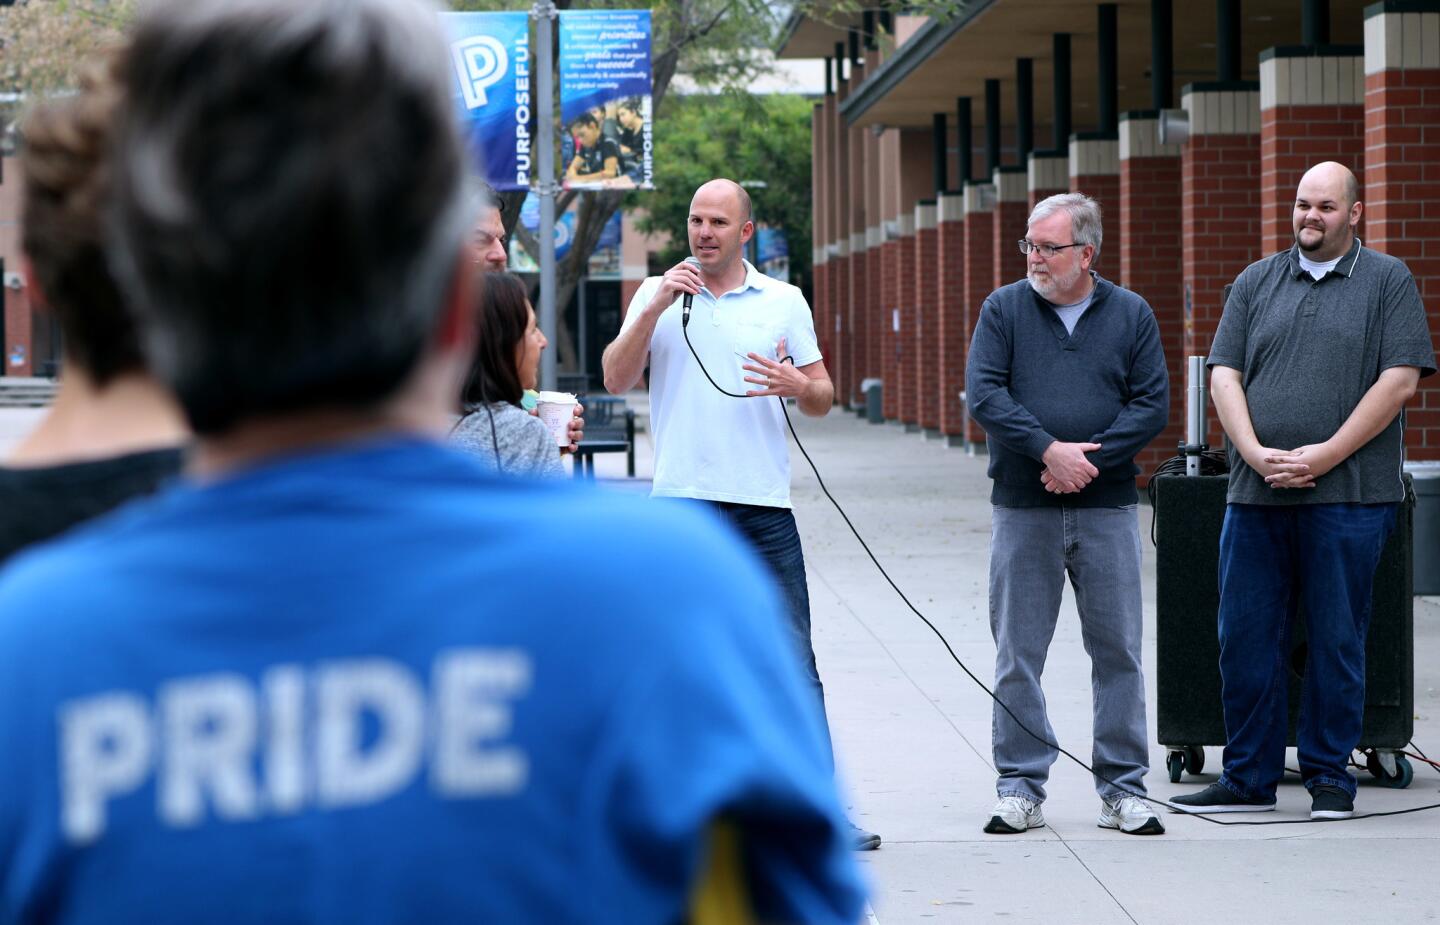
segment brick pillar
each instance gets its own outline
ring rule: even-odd
[[[835,328],[833,313],[828,310],[828,273],[827,256],[823,247],[817,243],[812,250],[812,311],[816,334],[823,358],[834,382],[836,378],[834,354],[838,332]],[[841,401],[841,395],[837,381],[836,386],[836,402]]]
[[[948,446],[963,446],[965,412],[958,395],[964,388],[965,359],[969,344],[966,338],[964,272],[965,233],[963,192],[941,194],[937,206],[938,230],[938,328],[935,343],[939,375],[939,428]]]
[[[1170,400],[1168,422],[1164,431],[1137,458],[1140,486],[1146,485],[1155,466],[1175,455],[1185,427],[1185,373],[1183,281],[1180,271],[1183,253],[1180,225],[1175,220],[1175,204],[1182,194],[1181,145],[1161,145],[1158,140],[1158,112],[1130,112],[1121,114],[1119,146],[1120,172],[1120,209],[1108,222],[1116,226],[1120,237],[1119,262],[1121,284],[1145,298],[1155,313],[1169,374]]]
[[[894,355],[899,399],[897,406],[898,418],[904,423],[907,432],[919,432],[917,392],[918,366],[915,354],[916,276],[916,217],[914,211],[904,211],[898,217],[901,233],[897,246],[896,280],[895,287],[896,296],[894,305],[899,322],[894,328],[891,349]]]
[[[900,384],[897,362],[897,344],[896,319],[899,311],[900,285],[900,240],[898,235],[881,245],[881,301],[882,311],[880,315],[881,377],[884,383],[883,394],[883,413],[887,421],[899,421],[900,407]]]
[[[30,299],[30,289],[26,287],[16,290],[8,290],[5,298],[4,319],[5,341],[0,356],[0,375],[19,377],[35,376],[35,363],[34,314]],[[17,267],[7,264],[7,274],[19,272]],[[19,358],[22,362],[14,363],[14,358]]]
[[[1029,189],[1028,204],[1031,210],[1042,200],[1052,195],[1068,192],[1070,187],[1069,172],[1069,152],[1047,152],[1032,153],[1028,163],[1027,180]]]
[[[1261,164],[1261,255],[1291,248],[1294,240],[1292,219],[1297,185],[1305,170],[1319,162],[1333,160],[1350,167],[1363,185],[1364,133],[1363,46],[1288,47],[1268,48],[1260,57]]]
[[[1101,250],[1092,267],[1103,276],[1112,280],[1118,277],[1120,246],[1118,223],[1113,220],[1119,211],[1120,191],[1118,137],[1101,133],[1083,133],[1072,136],[1069,154],[1070,191],[1083,193],[1100,203],[1103,218],[1104,234]]]
[[[838,395],[847,397],[853,388],[852,364],[853,356],[852,342],[854,331],[848,316],[848,253],[843,202],[843,179],[848,174],[848,141],[837,109],[848,91],[848,81],[839,81],[836,93],[825,96],[825,209],[825,244],[829,258],[829,284],[826,310],[840,319],[840,333],[835,342],[835,352],[831,366]]]
[[[882,139],[867,128],[862,133],[868,167],[858,194],[864,200],[865,227],[861,230],[863,234],[865,279],[863,289],[858,294],[864,311],[857,319],[857,324],[865,330],[865,351],[862,360],[866,378],[881,378],[880,328],[876,318],[881,310],[880,302],[881,266],[879,247],[883,242],[883,188],[886,184],[888,173],[882,160]]]
[[[915,212],[916,235],[915,252],[913,335],[913,350],[909,353],[916,370],[916,393],[917,422],[928,437],[939,437],[940,409],[939,352],[938,348],[940,281],[939,267],[937,202],[932,199],[919,202]]]
[[[851,232],[848,243],[849,257],[848,262],[849,284],[848,299],[845,308],[851,331],[849,340],[851,352],[851,377],[847,401],[851,407],[863,407],[865,399],[860,389],[863,380],[872,375],[867,362],[868,341],[870,336],[867,324],[868,302],[868,279],[869,267],[864,235]]]
[[[1387,2],[1367,7],[1364,27],[1365,133],[1364,244],[1404,260],[1418,286],[1432,332],[1440,331],[1440,144],[1440,51],[1434,38],[1440,34],[1440,2],[1417,3],[1413,0],[1403,5]],[[1420,393],[1407,404],[1406,454],[1411,459],[1440,460],[1440,376],[1420,380]]]
[[[855,328],[855,317],[864,298],[865,270],[865,231],[858,233],[851,232],[847,248],[849,258],[845,262],[845,304],[841,306],[841,328],[844,332],[840,339],[845,341],[845,391],[835,390],[835,400],[848,407],[860,398],[860,367],[864,365],[860,353],[864,348],[863,338]]]
[[[866,352],[868,332],[863,322],[867,307],[865,278],[868,268],[863,252],[866,221],[865,188],[866,178],[879,168],[875,152],[865,137],[871,133],[859,127],[842,128],[847,144],[848,169],[840,185],[841,234],[848,240],[849,262],[849,284],[845,308],[851,328],[851,375],[847,397],[852,404],[863,406],[864,398],[859,387],[867,375]],[[851,88],[858,88],[868,74],[867,70],[856,67],[850,82]]]
[[[1182,149],[1182,180],[1183,302],[1185,314],[1184,355],[1207,355],[1223,308],[1223,289],[1249,264],[1259,258],[1260,196],[1260,131],[1259,86],[1257,82],[1191,84],[1182,91],[1182,106],[1189,116],[1189,137]],[[1211,415],[1207,442],[1214,447],[1221,446],[1221,430],[1216,415]]]
[[[964,342],[968,351],[981,307],[985,299],[994,290],[994,217],[995,191],[992,184],[966,182],[964,193],[964,215],[965,241],[964,245],[962,298],[964,330]],[[964,422],[963,434],[967,450],[973,453],[986,452],[984,432],[977,423],[970,419],[967,412]]]
[[[1028,168],[1017,166],[997,168],[993,173],[993,185],[995,189],[995,205],[992,215],[992,273],[992,288],[998,288],[1026,276],[1026,258],[1019,251],[1016,242],[1024,236],[1029,210]]]
[[[844,396],[850,394],[850,357],[851,351],[850,336],[845,329],[845,309],[850,302],[850,238],[842,235],[840,241],[831,246],[834,255],[829,260],[829,302],[825,316],[825,325],[831,334],[831,348],[825,366],[835,385],[835,395],[839,401],[844,402]]]
[[[828,281],[826,267],[824,209],[826,184],[824,138],[825,106],[817,102],[812,109],[812,262],[812,309],[818,342],[833,380],[836,371],[833,356],[835,341],[828,301]],[[622,292],[622,306],[629,306],[629,297]]]
[[[866,368],[869,376],[883,379],[884,368],[883,355],[883,333],[889,322],[889,313],[886,307],[884,279],[884,253],[885,235],[883,223],[876,224],[867,230],[866,312],[863,321],[867,332],[866,349]],[[884,388],[888,390],[891,386],[890,381],[884,381]]]

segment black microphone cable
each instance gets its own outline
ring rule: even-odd
[[[1033,730],[1018,717],[1008,705],[959,658],[944,635],[909,599],[888,574],[846,513],[825,484],[816,465],[800,441],[782,396],[774,396],[779,403],[791,436],[814,474],[822,492],[835,508],[878,571],[909,610],[924,623],[938,639],[957,666],[1030,737],[1067,758],[1093,776],[1126,795],[1140,799],[1151,805],[1161,805],[1175,814],[1194,817],[1219,826],[1257,826],[1331,823],[1410,814],[1440,808],[1440,802],[1399,810],[1361,813],[1340,820],[1332,819],[1225,820],[1212,818],[1212,814],[1197,812],[1142,794],[1103,775],[1077,756]],[[731,392],[719,386],[705,367],[688,336],[688,312],[682,315],[682,334],[691,353],[705,377],[716,390],[730,398],[751,398],[748,394]],[[787,355],[779,361],[793,363],[793,356]]]

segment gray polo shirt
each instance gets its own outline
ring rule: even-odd
[[[1364,247],[1357,238],[1348,254],[1318,282],[1301,268],[1296,246],[1250,265],[1236,279],[1206,363],[1240,370],[1254,432],[1263,446],[1283,450],[1326,441],[1340,428],[1384,369],[1399,366],[1418,367],[1424,377],[1437,371],[1425,312],[1412,276],[1401,260]],[[1293,490],[1273,489],[1231,449],[1228,502],[1253,504],[1380,503],[1402,501],[1403,411],[1380,434],[1317,481],[1315,489]]]

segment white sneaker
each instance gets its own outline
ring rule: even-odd
[[[1101,827],[1114,828],[1128,834],[1147,835],[1163,834],[1165,830],[1157,815],[1147,802],[1135,796],[1123,795],[1112,801],[1102,800],[1102,808],[1097,824]]]
[[[1017,795],[1007,795],[1000,798],[992,811],[992,816],[984,827],[984,832],[992,834],[1018,834],[1030,828],[1044,827],[1045,823],[1039,804],[1025,797]]]

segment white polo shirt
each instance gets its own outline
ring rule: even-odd
[[[686,345],[681,328],[682,300],[677,297],[659,318],[650,342],[651,425],[655,449],[653,497],[680,497],[790,508],[790,473],[787,428],[777,398],[734,398],[721,394],[707,380]],[[777,358],[777,344],[783,338],[797,368],[821,360],[810,309],[798,287],[765,276],[745,261],[746,277],[742,287],[717,297],[707,289],[694,297],[688,333],[695,350],[716,382],[727,391],[741,393],[761,388],[745,381],[745,355],[752,352]],[[661,277],[646,278],[630,303],[621,331],[628,329],[661,286]]]

